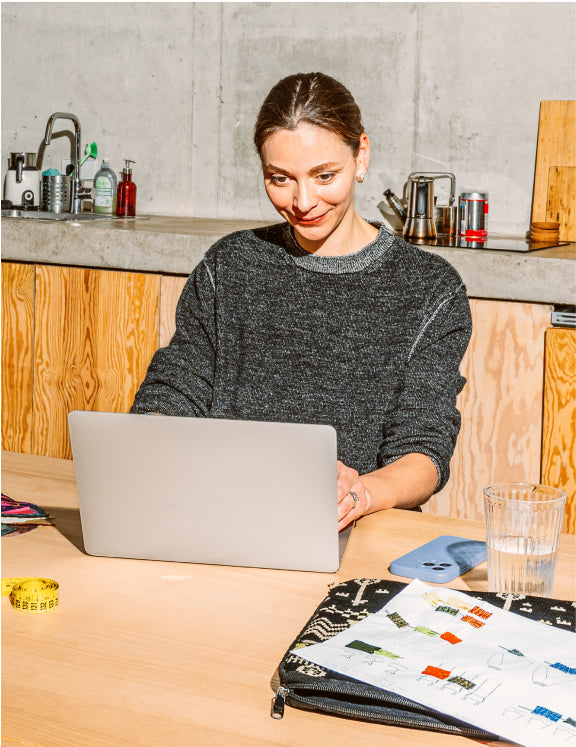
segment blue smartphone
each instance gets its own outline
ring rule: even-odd
[[[435,583],[446,583],[463,574],[486,560],[487,553],[486,543],[457,536],[443,535],[402,556],[391,563],[390,570],[393,574]]]

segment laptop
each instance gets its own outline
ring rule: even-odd
[[[82,411],[72,411],[68,418],[84,543],[88,555],[321,572],[337,571],[350,532],[337,533],[337,465],[336,432],[332,426]]]

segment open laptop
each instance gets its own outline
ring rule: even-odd
[[[330,572],[337,571],[349,532],[337,533],[337,468],[336,431],[330,426],[112,413],[73,410],[68,417],[85,550],[91,555],[282,569]]]

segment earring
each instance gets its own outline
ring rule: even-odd
[[[356,179],[358,183],[362,183],[364,180],[365,175],[363,174],[359,174],[356,178]]]

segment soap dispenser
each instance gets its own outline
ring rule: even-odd
[[[137,189],[136,185],[132,180],[132,171],[129,165],[136,162],[125,158],[125,166],[121,174],[122,179],[118,186],[117,192],[116,215],[123,217],[135,217],[136,193]]]

